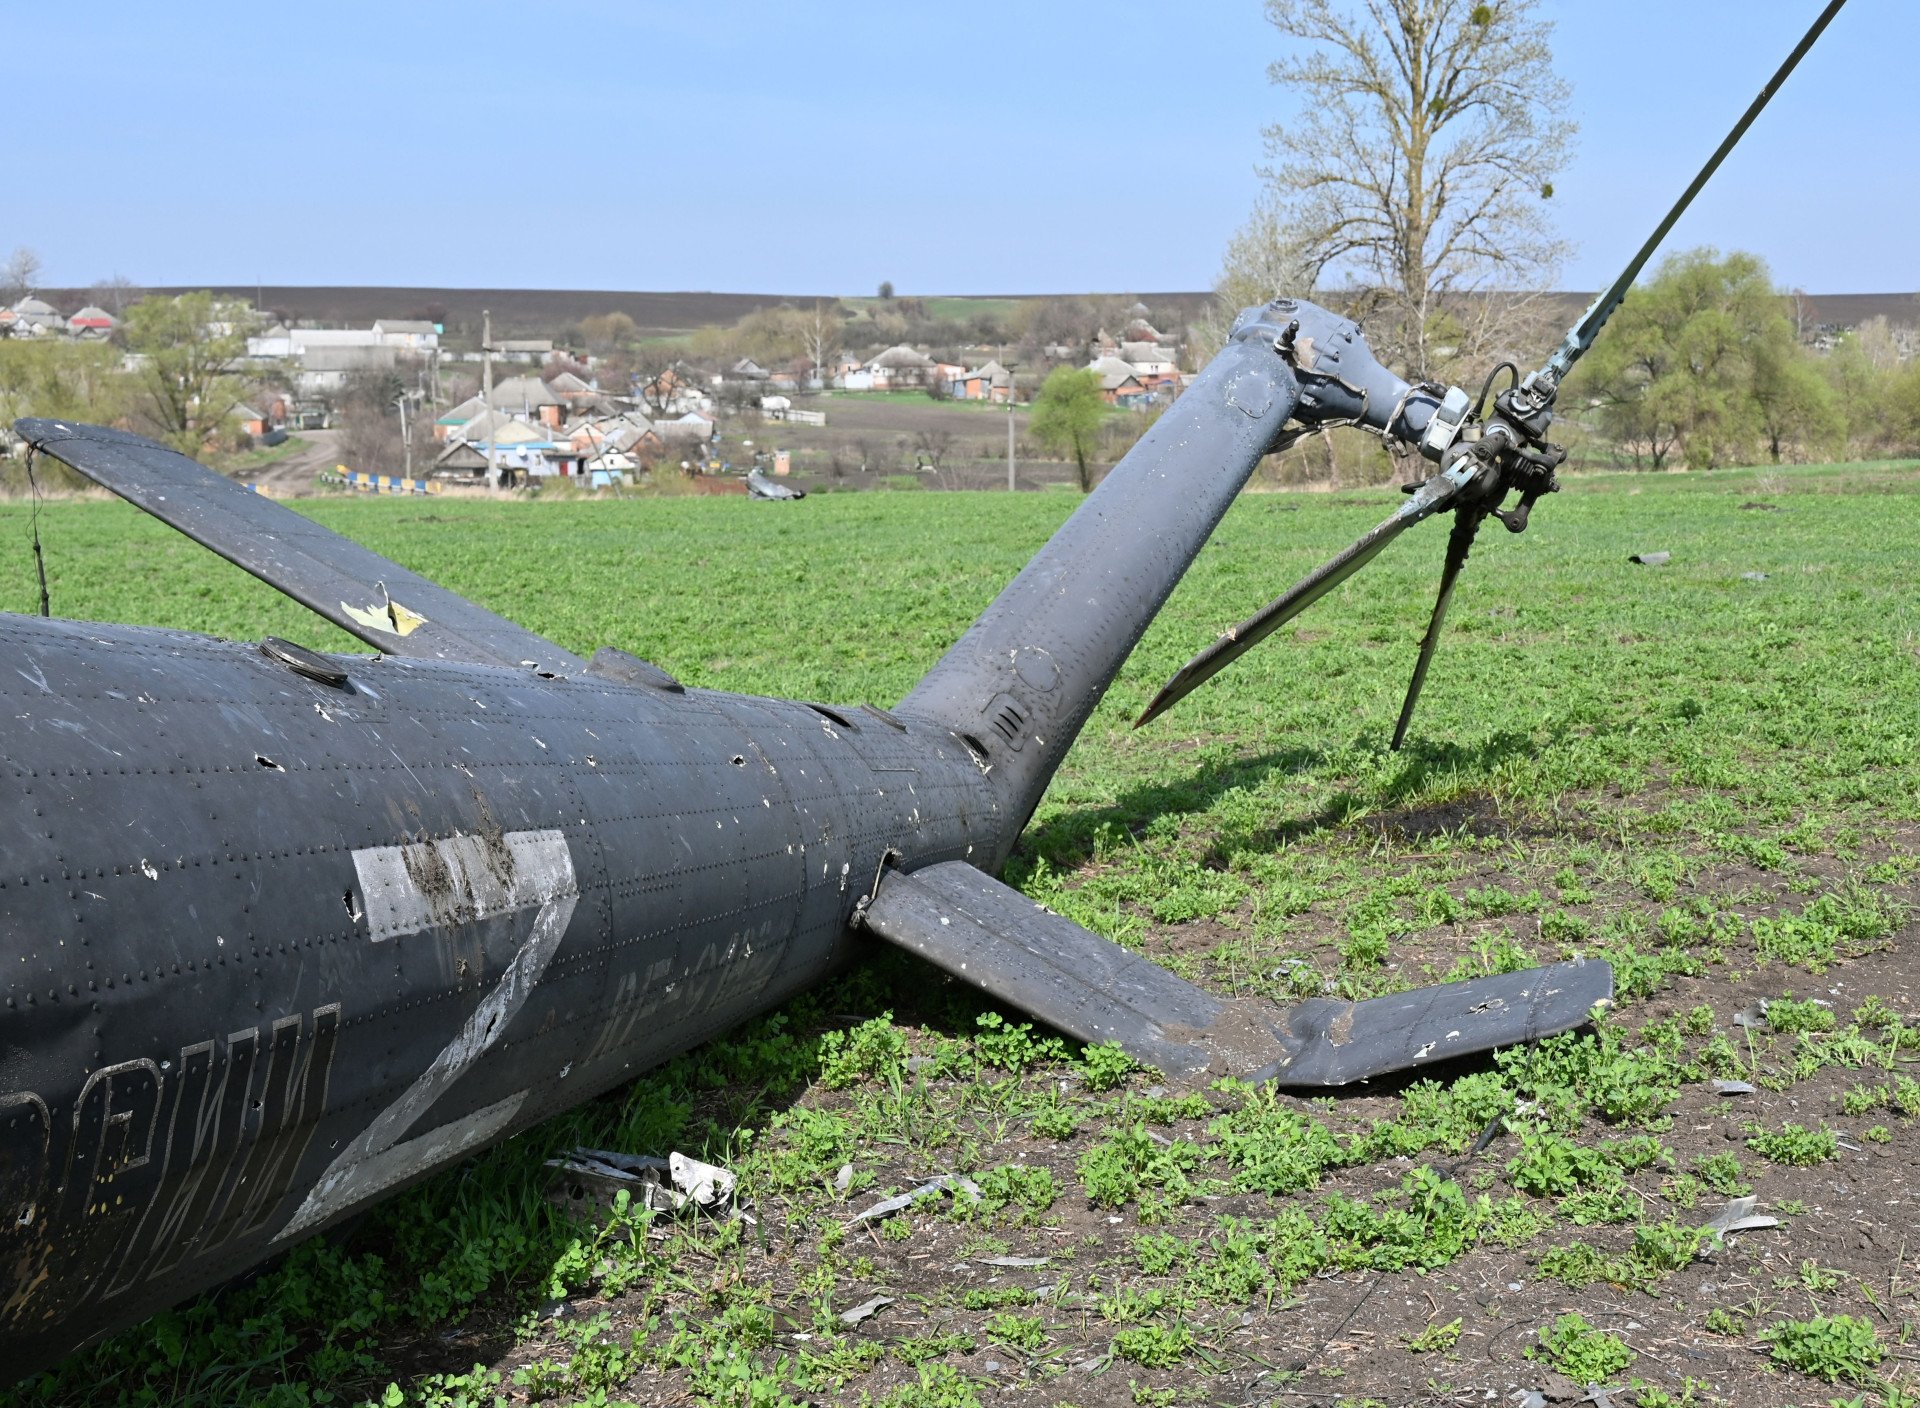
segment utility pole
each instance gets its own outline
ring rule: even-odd
[[[1017,491],[1015,448],[1015,428],[1014,407],[1017,385],[1015,378],[1017,363],[1009,361],[1006,365],[1008,376],[1008,453],[1007,457],[1008,471],[1008,491]]]
[[[405,463],[405,476],[410,479],[412,475],[411,442],[411,429],[408,416],[409,396],[403,391],[397,402],[402,423],[402,432]]]
[[[492,422],[493,403],[492,346],[490,315],[490,310],[483,309],[483,400],[487,409],[481,413],[488,418],[487,476],[489,487],[498,487],[496,432]]]

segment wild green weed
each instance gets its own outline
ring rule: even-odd
[[[1524,1351],[1528,1357],[1544,1359],[1577,1383],[1603,1384],[1629,1367],[1637,1356],[1616,1336],[1596,1328],[1577,1312],[1558,1316],[1552,1325],[1539,1331],[1537,1344]]]
[[[1864,1382],[1887,1354],[1871,1321],[1845,1314],[1831,1316],[1818,1316],[1806,1321],[1780,1320],[1763,1332],[1761,1338],[1768,1343],[1773,1361],[1826,1382]]]
[[[1755,1125],[1748,1126],[1747,1146],[1772,1163],[1796,1166],[1811,1166],[1838,1158],[1837,1136],[1828,1129],[1813,1130],[1787,1121],[1777,1132]]]

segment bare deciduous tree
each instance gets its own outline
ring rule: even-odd
[[[944,429],[922,429],[916,433],[913,443],[917,464],[937,471],[941,469],[943,461],[953,448],[955,438],[952,432]]]
[[[839,348],[843,315],[838,304],[817,300],[809,308],[794,310],[793,321],[799,335],[804,355],[811,364],[813,374],[824,383],[828,373],[828,360]]]
[[[1264,196],[1228,243],[1211,300],[1194,326],[1194,357],[1202,365],[1223,346],[1240,310],[1263,303],[1278,295],[1313,298],[1319,271],[1307,241],[1288,222],[1287,214],[1271,196]]]
[[[1297,241],[1323,282],[1337,277],[1365,287],[1369,332],[1376,351],[1414,378],[1427,376],[1449,351],[1478,358],[1505,322],[1485,294],[1539,287],[1563,254],[1542,209],[1576,130],[1564,116],[1569,89],[1553,72],[1548,24],[1532,0],[1266,0],[1267,19],[1304,50],[1270,65],[1270,78],[1301,99],[1295,118],[1267,128],[1269,190],[1276,217]]]
[[[349,372],[336,398],[341,435],[337,447],[344,462],[353,469],[382,474],[400,473],[406,459],[397,404],[406,387],[400,375],[385,368],[369,368]]]
[[[0,269],[0,302],[9,305],[37,289],[42,270],[42,263],[37,253],[28,247],[19,246],[14,248]]]
[[[143,292],[130,278],[116,273],[108,278],[96,281],[89,289],[90,300],[96,305],[109,311],[117,318],[124,318],[126,309],[143,297]]]

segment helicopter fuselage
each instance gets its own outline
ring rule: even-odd
[[[47,1363],[77,1342],[235,1275],[274,1251],[483,1146],[607,1089],[815,983],[863,942],[848,925],[890,851],[915,863],[986,858],[1009,830],[981,759],[948,729],[923,719],[698,690],[400,658],[325,657],[348,674],[340,687],[299,673],[252,645],[165,630],[7,616],[0,625],[10,658],[0,739],[13,793],[0,818],[0,927],[28,941],[6,954],[0,1116],[0,1257],[13,1288],[0,1313],[13,1371]]]

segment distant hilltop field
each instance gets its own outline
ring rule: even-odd
[[[365,326],[380,318],[416,318],[443,324],[450,333],[479,329],[482,310],[490,310],[496,334],[504,337],[546,335],[590,317],[619,312],[631,317],[640,336],[659,336],[730,324],[757,310],[786,304],[807,305],[819,300],[858,305],[871,299],[812,293],[744,293],[545,289],[486,289],[374,286],[201,285],[148,288],[146,292],[171,295],[206,288],[219,295],[241,298],[285,321],[323,326]],[[1850,328],[1882,315],[1893,325],[1920,326],[1920,295],[1913,292],[1803,294],[1799,317],[1813,325]],[[919,295],[930,313],[962,322],[980,311],[1006,311],[1011,304],[1054,298],[1137,298],[1158,309],[1197,317],[1212,296],[1204,291],[1128,292],[1113,294]],[[1570,324],[1593,298],[1590,292],[1560,291],[1545,296]],[[40,294],[58,307],[77,306],[94,298],[92,290],[52,290]]]

